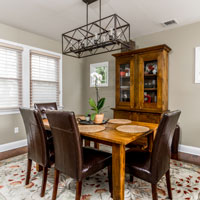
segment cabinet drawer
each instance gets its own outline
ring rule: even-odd
[[[155,123],[159,123],[161,118],[161,114],[157,113],[138,113],[138,121],[146,122]]]
[[[119,119],[128,119],[132,120],[132,117],[131,112],[127,111],[114,111],[114,118]]]

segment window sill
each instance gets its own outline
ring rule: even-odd
[[[16,114],[20,114],[20,113],[19,109],[13,109],[9,110],[0,110],[0,115],[7,115]],[[64,106],[60,106],[59,105],[58,110],[63,110],[64,108]],[[33,107],[32,109],[34,109]]]
[[[16,114],[20,114],[20,113],[19,109],[13,109],[11,110],[4,110],[0,111],[0,115],[7,115]]]
[[[58,106],[58,110],[63,110],[64,108],[64,106]]]

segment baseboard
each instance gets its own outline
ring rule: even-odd
[[[191,146],[183,145],[179,145],[179,152],[181,152],[189,154],[196,155],[200,156],[200,148]]]
[[[25,140],[21,140],[14,142],[8,143],[0,145],[0,152],[2,152],[18,148],[22,147],[27,146],[27,139],[23,139]]]
[[[23,139],[25,140],[21,140],[14,142],[8,143],[0,145],[0,152],[2,152],[18,148],[22,147],[27,146],[27,139]],[[200,148],[191,146],[184,145],[180,144],[179,147],[179,152],[187,153],[189,154],[196,155],[200,156]]]

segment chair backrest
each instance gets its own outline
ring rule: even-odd
[[[49,161],[49,150],[48,148],[46,135],[43,123],[39,111],[25,108],[20,108],[20,110],[24,123],[26,131],[28,147],[28,158],[38,163],[43,166],[47,166]]]
[[[170,164],[171,152],[171,147],[173,135],[180,115],[182,111],[174,111],[166,113],[162,116],[162,118],[158,127],[156,135],[153,146],[151,162],[151,171],[155,180],[159,180],[169,169]]]
[[[35,103],[34,106],[35,109],[39,110],[39,111],[41,115],[42,119],[46,119],[47,118],[46,114],[46,110],[58,110],[56,102],[51,102],[53,103]]]
[[[61,111],[47,111],[46,113],[50,125],[51,131],[53,135],[55,158],[55,168],[74,179],[79,180],[81,179],[82,169],[83,165],[83,161],[82,148],[80,135],[77,123],[73,112]]]

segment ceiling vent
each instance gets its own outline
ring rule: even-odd
[[[176,20],[171,20],[167,21],[163,23],[161,24],[166,27],[167,26],[175,25],[178,24]]]

